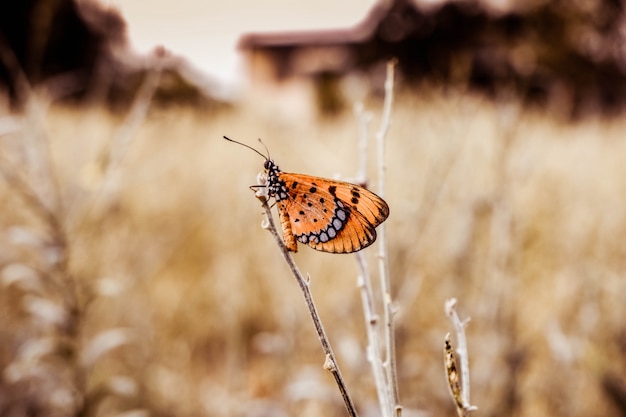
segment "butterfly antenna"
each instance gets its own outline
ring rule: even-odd
[[[225,136],[223,136],[223,138],[229,141],[240,145],[250,149],[252,150],[267,160],[269,159],[269,150],[268,152],[268,156],[263,155],[263,154],[256,149],[250,146],[240,142],[236,141]],[[267,152],[267,146],[266,148],[264,144],[263,145]]]
[[[267,147],[261,139],[262,138],[258,138],[258,140],[262,145],[266,151],[267,155],[267,158],[268,160],[272,158],[270,158],[270,153],[268,148]]]

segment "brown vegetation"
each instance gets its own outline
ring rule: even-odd
[[[321,368],[324,360],[299,292],[267,232],[261,229],[261,208],[248,188],[262,165],[259,156],[221,140],[223,134],[249,142],[261,136],[282,169],[326,176],[355,174],[356,121],[348,115],[313,124],[295,124],[259,118],[254,111],[237,109],[217,114],[180,109],[154,110],[139,120],[125,119],[96,108],[82,110],[33,107],[23,115],[3,117],[0,134],[0,281],[1,287],[0,414],[12,416],[115,415],[132,410],[158,416],[342,416],[345,411],[329,374]],[[398,305],[397,338],[400,396],[406,415],[454,415],[454,407],[447,392],[442,353],[444,335],[451,330],[442,308],[447,297],[457,297],[461,314],[473,318],[467,330],[472,374],[472,400],[481,415],[547,415],[592,416],[624,415],[625,336],[624,271],[626,224],[623,122],[591,120],[573,125],[561,124],[509,101],[494,105],[468,95],[432,93],[398,98],[388,139],[388,239],[393,295]],[[376,415],[376,397],[364,350],[365,340],[354,258],[302,249],[295,257],[302,270],[311,274],[312,291],[360,415]]]

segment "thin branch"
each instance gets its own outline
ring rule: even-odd
[[[359,272],[357,283],[361,295],[367,340],[367,358],[370,363],[376,387],[382,417],[391,417],[395,415],[386,372],[381,353],[381,321],[376,308],[371,275],[363,252],[357,252],[356,255]],[[365,186],[367,182],[368,141],[369,137],[368,128],[372,117],[371,113],[365,111],[363,104],[359,102],[355,105],[354,110],[359,129],[358,144],[358,165],[356,177],[357,183]]]
[[[156,66],[148,70],[129,111],[123,123],[119,126],[108,147],[101,157],[102,179],[99,187],[80,214],[75,217],[75,223],[72,228],[77,230],[81,229],[91,215],[102,216],[119,194],[123,171],[123,163],[128,153],[133,138],[146,118],[153,97],[159,85],[164,65],[163,57],[156,53]]]
[[[399,404],[395,352],[395,334],[393,322],[394,313],[391,297],[385,232],[383,224],[378,231],[379,247],[378,260],[384,315],[384,325],[382,343],[379,317],[376,311],[370,276],[365,258],[361,252],[356,254],[360,273],[358,279],[358,285],[361,292],[368,342],[367,354],[371,365],[376,385],[382,417],[400,416],[402,408]],[[379,195],[384,195],[385,167],[384,143],[391,121],[391,112],[393,100],[394,68],[396,63],[394,59],[388,63],[385,87],[385,100],[381,125],[377,135],[379,176]],[[371,119],[371,114],[365,112],[361,103],[357,103],[354,110],[359,124],[359,160],[357,178],[360,184],[366,185],[367,181],[366,167],[367,161],[368,125]],[[384,355],[381,351],[381,342],[384,346]]]
[[[359,275],[357,281],[361,294],[362,302],[364,313],[366,333],[368,341],[367,354],[367,358],[371,365],[382,415],[384,417],[393,417],[393,407],[389,393],[384,364],[381,355],[379,337],[380,319],[374,305],[374,299],[371,278],[363,252],[356,252],[357,264],[359,268]]]
[[[449,390],[454,401],[458,413],[460,417],[464,417],[465,410],[463,405],[462,390],[460,380],[460,376],[458,372],[457,359],[454,349],[450,342],[450,333],[448,333],[445,338],[444,347],[444,363]]]
[[[378,228],[378,261],[384,310],[384,320],[385,360],[387,376],[391,396],[394,407],[395,415],[399,417],[402,409],[399,403],[399,392],[397,378],[397,371],[395,345],[395,334],[394,317],[395,311],[391,294],[391,289],[388,265],[386,227],[384,223]],[[391,114],[394,96],[393,92],[395,67],[397,60],[393,59],[387,63],[387,75],[385,83],[385,94],[382,119],[380,128],[376,135],[378,160],[378,194],[384,198],[386,169],[385,154],[385,142],[387,133],[391,124]]]
[[[465,334],[465,328],[469,322],[469,318],[461,321],[455,309],[456,303],[456,299],[453,298],[446,301],[445,306],[445,310],[452,323],[455,330],[458,347],[456,350],[456,354],[449,341],[449,334],[446,338],[445,357],[446,372],[448,377],[449,387],[454,400],[457,407],[457,411],[460,417],[467,417],[471,411],[478,409],[470,404],[470,379],[469,362],[467,346]],[[461,386],[458,385],[457,356],[459,357],[459,363],[461,371]]]
[[[260,187],[254,195],[261,201],[266,217],[266,222],[262,225],[271,232],[284,259],[289,267],[301,290],[322,347],[325,357],[324,369],[330,370],[336,382],[349,415],[349,416],[354,417],[358,416],[353,402],[348,392],[329,341],[323,326],[312,296],[309,286],[309,281],[303,277],[290,253],[287,249],[275,226],[270,208],[267,202],[266,188]]]
[[[105,159],[103,178],[100,193],[106,200],[102,204],[106,207],[110,200],[114,198],[120,187],[121,175],[121,167],[130,147],[133,138],[145,119],[147,114],[155,92],[159,85],[161,77],[163,65],[162,60],[156,59],[157,64],[155,68],[148,71],[143,82],[140,87],[130,110],[125,120],[118,129],[114,136]]]

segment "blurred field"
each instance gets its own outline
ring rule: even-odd
[[[282,170],[345,178],[355,175],[358,123],[350,113],[333,119],[303,122],[269,119],[249,108],[211,113],[175,108],[151,110],[134,132],[123,119],[96,108],[80,110],[54,107],[3,123],[0,194],[1,367],[0,414],[8,416],[115,416],[342,416],[346,414],[331,376],[322,369],[323,356],[301,296],[269,234],[260,228],[262,210],[249,189],[263,163],[257,154],[221,140],[222,134],[254,145],[260,136]],[[626,416],[626,307],[626,214],[625,121],[590,120],[573,125],[518,108],[515,103],[492,103],[458,94],[433,94],[420,97],[402,96],[396,101],[388,143],[387,200],[392,211],[387,223],[392,284],[398,306],[397,339],[401,399],[407,416],[456,415],[446,387],[442,353],[444,335],[452,329],[442,310],[447,297],[458,297],[460,313],[473,319],[467,329],[472,377],[472,401],[481,416]],[[311,277],[312,291],[361,416],[378,416],[373,380],[365,355],[365,338],[354,256],[323,254],[302,246],[295,259]],[[371,134],[378,128],[379,103],[367,104],[374,115]],[[376,272],[374,250],[369,249],[370,268]],[[375,185],[372,141],[371,183]]]

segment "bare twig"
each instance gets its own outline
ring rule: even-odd
[[[379,252],[378,257],[384,315],[384,329],[381,329],[381,321],[375,307],[372,282],[365,257],[361,252],[356,253],[359,270],[358,283],[361,295],[368,341],[367,357],[371,365],[377,391],[382,417],[400,416],[402,408],[399,404],[396,371],[393,313],[388,272],[386,242],[384,224],[378,230]],[[387,79],[385,85],[385,99],[381,126],[376,136],[378,141],[378,163],[379,171],[378,176],[379,186],[378,192],[382,196],[384,192],[383,188],[385,171],[384,141],[390,125],[393,99],[394,69],[395,61],[390,61],[387,68]],[[364,110],[362,103],[357,103],[354,109],[359,128],[359,159],[357,177],[359,183],[365,186],[367,182],[367,157],[368,127],[372,115]]]
[[[460,416],[463,416],[464,410],[461,385],[460,380],[460,376],[458,372],[456,353],[450,342],[450,333],[448,333],[445,338],[444,347],[444,364],[450,393],[455,403],[458,412]]]
[[[301,290],[321,344],[325,357],[324,368],[331,372],[337,384],[349,415],[349,416],[354,417],[358,416],[353,402],[348,392],[339,368],[328,338],[326,334],[309,288],[309,280],[304,278],[279,234],[275,226],[269,205],[267,203],[266,188],[260,187],[254,195],[261,201],[266,217],[266,222],[263,226],[272,233],[282,255],[289,267]],[[264,180],[259,182],[264,185]]]
[[[82,209],[80,214],[74,216],[74,224],[71,225],[71,229],[76,230],[82,229],[90,217],[102,217],[115,201],[119,194],[123,177],[123,165],[134,137],[146,118],[155,93],[159,86],[164,66],[164,55],[159,49],[155,54],[155,66],[147,71],[143,81],[138,90],[130,109],[123,122],[117,129],[111,140],[98,159],[98,166],[101,176],[99,186],[95,191],[92,197]]]
[[[397,379],[395,348],[394,311],[388,266],[388,261],[386,231],[386,227],[383,223],[378,230],[378,261],[384,312],[384,319],[385,361],[387,377],[395,415],[399,417],[402,409],[399,403],[399,393]],[[378,155],[378,194],[384,198],[386,169],[385,154],[385,142],[387,133],[391,124],[391,113],[393,102],[394,72],[397,61],[393,59],[387,65],[387,75],[385,85],[385,96],[383,110],[383,115],[380,128],[376,135]]]
[[[456,299],[453,298],[446,301],[445,306],[445,310],[453,325],[455,330],[458,347],[456,350],[456,354],[449,341],[449,333],[446,337],[444,350],[446,373],[451,394],[456,404],[458,415],[462,417],[468,416],[470,412],[478,408],[470,404],[470,377],[468,353],[465,334],[465,328],[469,321],[469,318],[461,321],[455,309],[456,303]],[[461,384],[459,387],[459,376],[457,362],[460,366],[461,374],[460,376]]]
[[[98,190],[99,194],[93,199],[95,205],[98,196],[101,198],[100,205],[100,209],[106,209],[115,198],[119,191],[122,175],[122,171],[121,167],[130,147],[133,138],[146,117],[155,92],[159,85],[163,68],[161,60],[157,59],[157,66],[146,73],[145,79],[139,89],[128,114],[124,121],[118,129],[111,142],[107,152],[103,157],[103,178],[100,189]]]
[[[372,281],[365,256],[362,252],[356,253],[357,263],[359,269],[358,284],[361,294],[368,343],[367,348],[367,358],[371,365],[376,387],[382,417],[393,417],[396,413],[395,409],[396,405],[389,375],[389,361],[383,358],[381,346],[386,345],[383,341],[381,327],[381,321],[375,303]],[[359,102],[355,105],[354,110],[359,129],[358,144],[358,152],[359,158],[356,178],[357,182],[363,186],[367,185],[367,153],[369,133],[369,124],[372,118],[371,113],[365,111],[363,104]],[[381,128],[386,131],[389,124],[390,107],[388,99],[385,106],[386,111],[384,116],[385,120]],[[392,88],[392,84],[387,84],[386,88]],[[378,163],[383,163],[381,158]],[[379,153],[379,157],[385,157]]]
[[[393,417],[393,406],[390,398],[384,363],[381,356],[379,332],[380,332],[380,319],[374,305],[374,299],[371,279],[365,258],[362,252],[357,252],[357,262],[359,269],[358,284],[361,294],[363,308],[368,342],[367,353],[367,358],[371,365],[376,387],[382,417]]]

